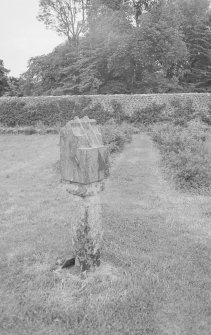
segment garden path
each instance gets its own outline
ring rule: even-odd
[[[210,224],[211,212],[211,197],[180,193],[169,183],[164,180],[159,164],[160,158],[159,152],[148,134],[142,133],[134,136],[132,143],[127,145],[125,149],[118,158],[111,169],[111,175],[107,182],[106,189],[103,196],[104,209],[105,243],[107,250],[104,257],[108,260],[129,264],[132,272],[138,276],[138,271],[147,271],[161,289],[161,294],[156,317],[161,334],[210,334],[210,315],[209,311],[211,300],[211,228]]]

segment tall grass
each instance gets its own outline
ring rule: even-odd
[[[172,179],[178,187],[184,190],[191,190],[204,191],[210,189],[211,183],[211,161],[206,148],[205,144],[208,128],[198,121],[191,121],[187,123],[187,128],[180,125],[166,124],[157,124],[152,127],[153,132],[152,136],[154,141],[157,143],[161,153],[164,170],[167,173],[168,177]]]

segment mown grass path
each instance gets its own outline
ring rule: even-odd
[[[142,134],[134,136],[134,141],[128,145],[116,162],[111,174],[104,197],[105,237],[105,244],[107,248],[106,259],[126,267],[132,278],[140,282],[151,297],[153,302],[153,326],[148,333],[193,335],[194,334],[207,335],[211,333],[211,197],[185,195],[176,191],[164,180],[159,165],[160,156],[158,151],[147,134]]]

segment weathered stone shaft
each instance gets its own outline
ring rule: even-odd
[[[77,199],[79,206],[75,206],[78,217],[72,225],[72,240],[74,256],[82,271],[85,271],[100,265],[100,255],[103,231],[102,225],[101,206],[100,192],[102,191],[104,183],[103,182],[104,178],[108,176],[109,162],[108,148],[103,145],[102,135],[97,127],[95,120],[91,120],[87,117],[80,119],[77,117],[60,130],[60,153],[61,173],[62,181],[66,183],[67,191],[75,196],[74,202]]]
[[[103,188],[103,183],[98,182],[89,185],[85,185],[69,184],[67,187],[67,191],[72,194],[76,196],[79,203],[80,213],[79,219],[75,221],[71,228],[73,251],[74,255],[76,259],[76,264],[80,265],[81,270],[84,271],[95,268],[100,265],[100,258],[102,243],[103,234],[102,219],[102,209],[100,193]]]

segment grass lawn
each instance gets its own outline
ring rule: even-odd
[[[68,270],[60,270],[57,264],[66,257],[71,256],[71,223],[78,218],[78,203],[61,186],[58,166],[59,156],[59,135],[1,135],[0,141],[0,334],[66,335],[77,334],[96,334],[209,335],[211,330],[211,199],[207,197],[178,194],[162,178],[159,168],[159,154],[147,135],[136,135],[132,144],[127,145],[125,151],[118,156],[112,168],[110,177],[102,197],[103,202],[104,242],[102,259],[103,263],[99,270],[83,281],[76,272]]]

